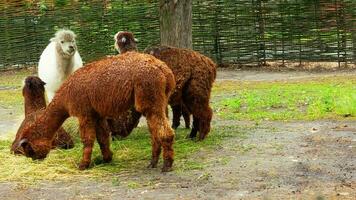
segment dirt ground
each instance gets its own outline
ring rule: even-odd
[[[134,171],[120,173],[110,177],[106,177],[99,181],[73,177],[71,182],[52,182],[44,181],[32,186],[13,182],[0,183],[0,199],[319,199],[356,199],[356,121],[268,122],[257,123],[246,121],[225,121],[214,119],[213,128],[234,124],[246,129],[246,138],[231,137],[213,150],[203,150],[191,155],[189,159],[203,163],[204,169],[183,171],[178,170],[164,174],[156,169],[146,169],[142,166]],[[330,72],[326,73],[288,72],[234,71],[224,70],[218,72],[218,81],[233,79],[238,80],[261,81],[285,80],[349,74],[351,72]],[[0,125],[7,124],[16,130],[14,123],[17,116],[8,117],[10,111],[2,111]]]

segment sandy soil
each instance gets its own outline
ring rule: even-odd
[[[106,177],[99,181],[76,179],[70,182],[44,182],[31,186],[12,182],[0,183],[0,199],[356,199],[356,121],[275,122],[263,122],[257,125],[253,122],[233,121],[223,121],[215,119],[212,127],[217,128],[230,124],[236,124],[246,129],[246,138],[232,137],[213,150],[204,150],[190,156],[191,160],[201,162],[205,167],[199,170],[181,171],[177,170],[164,174],[156,169],[147,169],[140,167],[134,171],[119,173],[112,177]],[[236,80],[263,81],[280,80],[326,76],[345,75],[344,72],[321,73],[317,74],[304,72],[287,72],[233,71],[219,71],[218,76],[219,81],[232,79]],[[10,114],[2,109],[1,114],[0,126],[5,123],[9,127],[17,127],[13,124],[19,120],[14,117],[2,117]]]

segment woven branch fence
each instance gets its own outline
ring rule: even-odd
[[[307,62],[334,62],[340,67],[351,65],[356,65],[356,0],[193,0],[193,48],[212,58],[220,64],[231,64],[251,66],[262,66],[271,63],[278,63],[282,65],[289,63],[301,64]],[[80,0],[1,0],[0,5],[0,69],[11,68],[18,68],[36,65],[41,53],[57,29],[64,28],[71,28],[78,36],[78,47],[84,61],[88,62],[110,54],[116,54],[113,44],[113,35],[120,30],[128,30],[134,32],[139,41],[140,51],[150,45],[159,43],[159,8],[157,0],[92,0],[88,1]]]

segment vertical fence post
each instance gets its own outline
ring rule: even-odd
[[[343,0],[341,0],[341,2],[338,0],[338,6],[341,6],[337,9],[339,10],[338,14],[339,18],[339,22],[341,29],[340,27],[341,35],[341,50],[343,51],[342,58],[342,62],[344,62],[344,67],[347,67],[347,42],[346,29],[345,16],[346,18],[345,11],[345,5],[343,4]]]
[[[235,5],[236,10],[234,14],[234,21],[235,31],[236,47],[236,60],[239,65],[240,63],[240,49],[241,47],[239,45],[239,30],[238,19],[237,15],[238,13],[237,9],[237,5]]]
[[[256,0],[258,1],[254,3],[257,4],[257,7],[255,7],[255,11],[256,13],[255,18],[256,18],[255,22],[255,26],[257,27],[256,39],[257,39],[256,43],[258,44],[258,52],[257,50],[258,64],[260,66],[265,66],[266,64],[266,60],[265,37],[264,39],[265,29],[263,11],[262,0]]]
[[[282,53],[282,67],[285,67],[285,43],[284,38],[285,40],[284,25],[285,25],[284,20],[284,16],[283,9],[279,9],[279,11],[281,19],[281,31]],[[281,5],[283,5],[283,1],[281,0],[278,2],[280,3],[279,8],[285,7]]]
[[[298,58],[299,62],[299,67],[303,66],[302,65],[302,40],[301,42],[302,35],[303,30],[302,32],[302,30],[303,26],[301,18],[301,16],[300,16],[302,12],[301,11],[301,6],[299,1],[298,3],[298,0],[295,1],[297,2],[295,2],[297,6],[297,20],[300,21],[297,26],[299,28],[298,33],[298,38],[299,54]]]
[[[316,34],[315,32],[313,33],[317,35],[316,36],[317,48],[319,51],[320,53],[322,50],[322,42],[320,32],[320,14],[318,11],[320,4],[319,0],[314,0],[314,20],[315,26]],[[321,56],[321,54],[319,54],[318,59],[324,59]]]
[[[215,6],[214,17],[214,21],[215,27],[214,25],[215,30],[214,37],[214,46],[216,57],[217,62],[219,65],[222,64],[222,56],[220,47],[220,27],[219,23],[221,23],[218,21],[220,13],[221,13],[219,5],[219,0],[215,0]]]
[[[340,69],[340,37],[339,22],[339,18],[338,9],[337,0],[334,0],[334,5],[336,13],[336,20],[337,36],[337,56],[338,66]]]

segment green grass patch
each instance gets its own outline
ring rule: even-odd
[[[30,70],[15,70],[17,71],[12,71],[0,72],[0,108],[10,109],[14,110],[15,114],[22,114],[23,104],[22,89],[23,81],[25,78],[34,73]]]
[[[0,86],[3,87],[10,87],[12,88],[17,87],[21,87],[23,83],[23,81],[27,76],[36,74],[34,70],[20,69],[22,70],[16,70],[10,71],[0,72]]]
[[[352,119],[356,119],[356,76],[348,77],[336,77],[305,81],[297,81],[287,82],[283,81],[271,82],[240,82],[236,81],[220,82],[216,84],[213,90],[213,101],[214,114],[223,119],[246,120],[305,120],[328,119],[344,119],[342,118]]]

